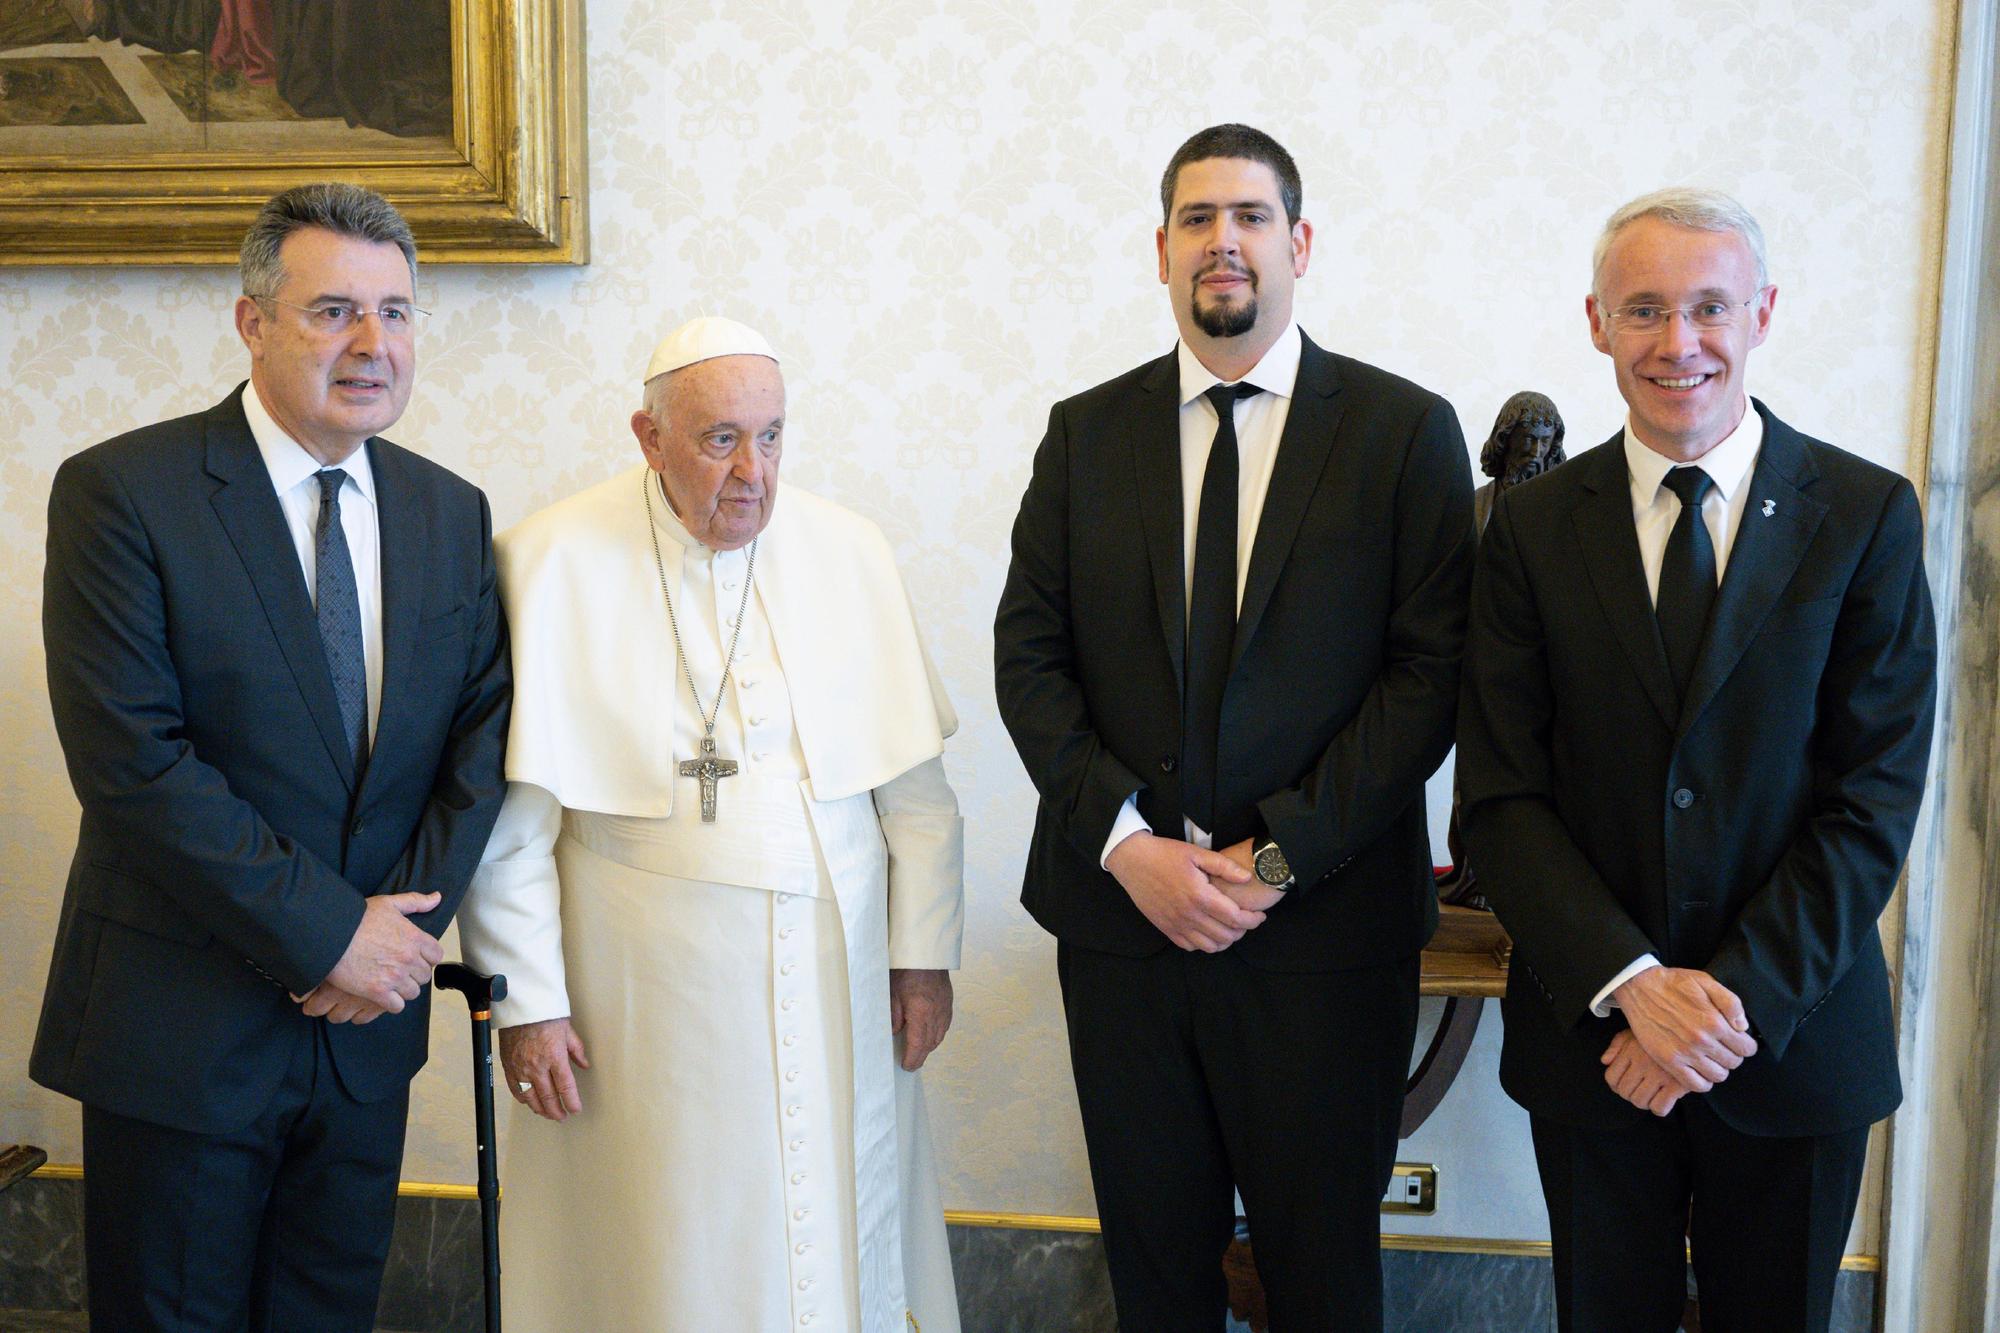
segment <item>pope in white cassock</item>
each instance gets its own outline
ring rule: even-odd
[[[926,654],[887,542],[868,520],[792,486],[777,504],[785,397],[777,358],[759,334],[730,320],[698,319],[675,331],[654,354],[634,425],[646,463],[539,513],[495,540],[516,672],[506,804],[458,921],[467,962],[508,977],[509,997],[493,1009],[507,1082],[519,1102],[503,1167],[503,1302],[509,1329],[532,1333],[686,1330],[956,1333],[960,1325],[917,1070],[948,1028],[962,926],[962,822],[940,758],[956,719]]]

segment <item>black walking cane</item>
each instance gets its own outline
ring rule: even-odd
[[[478,1191],[481,1209],[486,1333],[500,1333],[501,1323],[498,1211],[499,1192],[497,1176],[490,1034],[491,1003],[507,998],[506,978],[502,975],[485,976],[459,963],[442,963],[434,971],[434,986],[462,992],[471,1011],[473,1084],[476,1112]]]

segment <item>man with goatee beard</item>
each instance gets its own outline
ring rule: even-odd
[[[1221,124],[1188,139],[1166,168],[1156,250],[1181,339],[1165,356],[1054,406],[1013,533],[1013,556],[995,627],[998,704],[1041,799],[1022,894],[1029,912],[1055,935],[1076,1083],[1121,1327],[1158,1333],[1219,1328],[1227,1295],[1220,1265],[1240,1190],[1274,1328],[1349,1332],[1382,1328],[1378,1207],[1391,1171],[1416,1019],[1418,956],[1436,921],[1422,785],[1450,748],[1473,550],[1468,453],[1450,405],[1410,382],[1314,345],[1293,322],[1293,290],[1312,254],[1297,168],[1282,146],[1257,129]]]

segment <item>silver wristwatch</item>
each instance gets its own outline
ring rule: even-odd
[[[1267,887],[1283,892],[1295,886],[1295,878],[1286,858],[1274,841],[1264,838],[1253,842],[1253,867],[1258,880]]]

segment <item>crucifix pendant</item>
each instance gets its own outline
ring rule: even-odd
[[[717,788],[719,779],[735,775],[739,769],[736,761],[717,757],[716,745],[712,736],[705,735],[701,742],[702,754],[700,758],[681,762],[678,766],[679,775],[699,778],[701,798],[701,817],[703,822],[715,823],[717,810]]]

